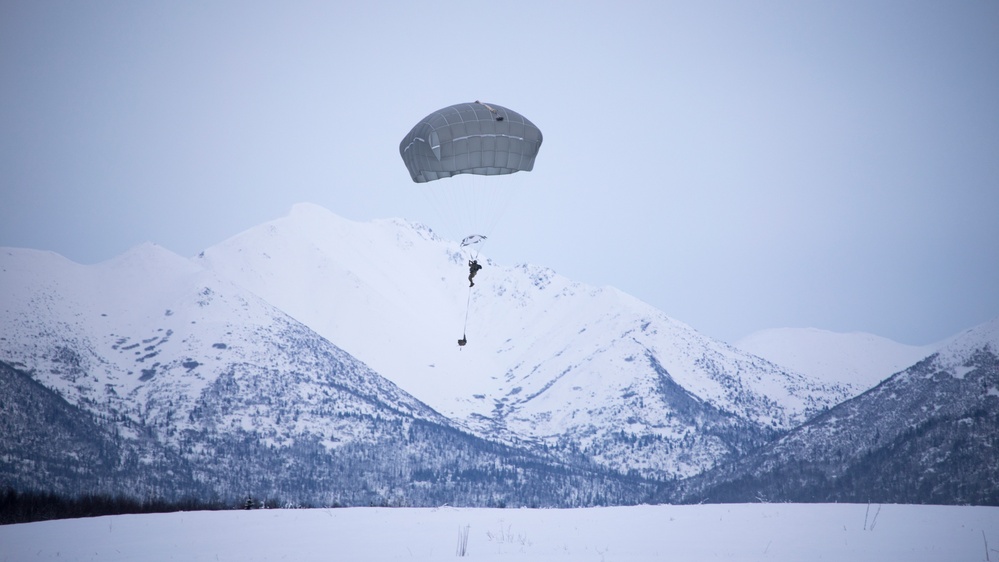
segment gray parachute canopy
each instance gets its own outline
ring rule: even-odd
[[[414,182],[421,183],[465,173],[483,175],[511,174],[520,171],[531,171],[543,138],[540,130],[523,116],[502,106],[476,102],[452,105],[432,113],[420,121],[400,142],[400,153]]]

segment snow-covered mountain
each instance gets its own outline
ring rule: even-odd
[[[758,444],[776,431],[789,429],[815,412],[838,403],[851,393],[847,386],[792,372],[705,336],[648,305],[612,288],[599,288],[573,282],[544,267],[526,265],[507,267],[486,260],[473,289],[467,285],[467,259],[457,244],[440,239],[428,228],[398,220],[353,223],[315,205],[301,204],[287,216],[253,228],[203,252],[196,262],[258,295],[338,345],[437,410],[483,436],[513,443],[527,441],[583,452],[604,465],[623,472],[634,470],[659,477],[687,476],[709,467],[725,456]],[[455,343],[464,334],[470,343],[461,350]]]
[[[853,393],[858,394],[871,388],[889,376],[910,366],[933,353],[941,344],[918,346],[905,345],[883,337],[867,333],[840,333],[812,328],[776,328],[755,332],[734,343],[736,347],[794,371],[809,374],[823,381],[847,385]]]
[[[819,415],[787,435],[733,464],[695,479],[688,486],[686,500],[747,501],[761,496],[786,501],[887,501],[911,503],[948,503],[999,504],[999,317],[948,339],[934,354],[883,381],[874,388]]]
[[[25,396],[31,407],[5,405],[0,414],[0,485],[65,492],[93,491],[174,497],[199,492],[234,498],[247,493],[325,504],[480,502],[521,502],[525,496],[547,505],[585,502],[578,494],[620,492],[627,498],[640,488],[608,476],[588,475],[597,486],[576,486],[566,466],[547,466],[526,451],[512,452],[457,430],[452,422],[285,313],[206,268],[154,245],[143,245],[107,262],[91,266],[77,265],[53,253],[0,249],[0,327],[0,386],[8,396]],[[473,472],[484,485],[475,491],[453,475]],[[40,422],[53,425],[59,419],[62,426],[32,428]]]
[[[172,427],[171,433],[181,434],[190,427],[191,419],[171,419],[170,411],[194,407],[186,403],[163,404],[155,397],[166,393],[184,400],[201,399],[213,391],[221,372],[233,377],[265,377],[268,373],[252,371],[260,366],[270,368],[275,379],[268,384],[283,384],[282,378],[294,373],[324,377],[336,366],[336,383],[370,404],[392,407],[409,416],[445,424],[445,418],[264,301],[191,261],[149,243],[103,263],[92,266],[77,265],[55,254],[5,248],[1,257],[4,300],[0,315],[4,328],[0,343],[5,361],[31,370],[37,380],[74,404],[92,404],[95,411],[110,416],[136,416],[145,422]],[[294,405],[299,408],[316,407],[317,396],[300,396]],[[234,427],[253,426],[253,422],[238,416],[224,422]],[[354,407],[369,413],[373,407],[357,403]],[[97,389],[90,383],[97,379],[103,385]],[[267,416],[266,407],[257,414]]]
[[[48,252],[0,248],[0,387],[43,407],[0,411],[0,483],[42,489],[49,482],[88,482],[113,492],[125,487],[147,495],[203,490],[229,497],[253,491],[317,503],[366,504],[370,502],[427,505],[443,501],[468,505],[586,505],[643,501],[662,496],[656,482],[685,478],[725,464],[793,430],[786,441],[846,406],[837,404],[897,371],[900,360],[878,341],[867,351],[873,371],[852,363],[820,370],[801,363],[786,367],[711,338],[614,288],[587,286],[535,265],[504,266],[479,256],[485,267],[468,287],[467,255],[456,243],[440,239],[429,228],[397,219],[358,223],[305,203],[286,216],[251,229],[187,259],[148,243],[105,263],[85,267]],[[871,420],[894,406],[894,394],[873,394],[876,388],[848,402]],[[959,335],[932,358],[961,362],[981,346]],[[886,425],[883,434],[898,434],[917,420],[899,416]],[[800,449],[820,459],[829,449],[816,436]],[[112,473],[73,475],[76,458]],[[30,431],[32,423],[57,418],[64,421],[44,434]],[[24,443],[53,442],[40,456]],[[797,454],[785,446],[769,463]]]

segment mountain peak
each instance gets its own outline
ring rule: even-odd
[[[309,202],[301,202],[293,205],[285,217],[298,221],[314,221],[318,222],[341,221],[353,222],[320,205]]]
[[[627,425],[629,434],[652,436],[664,451],[705,416],[717,420],[730,417],[759,435],[801,419],[806,413],[831,404],[847,395],[838,385],[818,385],[808,377],[788,373],[701,334],[614,287],[597,288],[571,281],[548,267],[524,264],[508,267],[478,257],[485,266],[469,286],[468,254],[456,242],[441,240],[425,227],[397,219],[362,222],[347,221],[315,205],[298,205],[290,215],[246,231],[205,252],[202,265],[250,290],[350,353],[433,408],[492,438],[540,440],[569,436],[580,446],[602,440],[606,433]],[[654,473],[674,475],[699,469],[732,446],[716,435],[701,445],[711,450],[696,461],[659,459],[644,464]],[[622,442],[601,453],[608,464],[624,469]],[[673,407],[687,408],[686,415],[673,417]],[[467,339],[468,345],[459,348],[458,339]]]
[[[960,363],[964,361],[976,351],[987,350],[999,356],[999,316],[991,320],[966,330],[950,338],[940,345],[937,359],[939,363]]]
[[[885,378],[928,356],[935,350],[935,346],[910,346],[876,335],[862,332],[842,333],[813,328],[778,328],[758,331],[734,343],[736,347],[798,372],[809,374],[825,381],[835,381],[847,384],[857,393],[870,388]]]
[[[334,212],[323,206],[310,202],[300,202],[292,205],[289,215],[308,214],[314,214],[328,216],[337,216]]]
[[[130,248],[123,253],[97,264],[97,267],[127,269],[139,268],[146,269],[157,269],[164,266],[178,267],[191,270],[192,266],[189,260],[153,242],[144,242]]]

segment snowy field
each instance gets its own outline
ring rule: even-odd
[[[999,508],[985,507],[831,504],[726,504],[718,505],[621,507],[556,510],[541,509],[363,508],[205,512],[117,516],[0,526],[0,562],[46,560],[73,561],[94,560],[319,561],[448,560],[463,556],[470,560],[570,560],[574,561],[719,560],[955,561],[999,560]]]

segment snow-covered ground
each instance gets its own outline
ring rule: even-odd
[[[325,561],[450,560],[460,556],[463,543],[468,560],[570,560],[575,561],[722,560],[959,561],[999,560],[999,507],[828,504],[755,504],[650,506],[551,510],[546,509],[364,508],[206,512],[117,516],[0,526],[0,562],[113,560],[253,561],[258,560]]]

